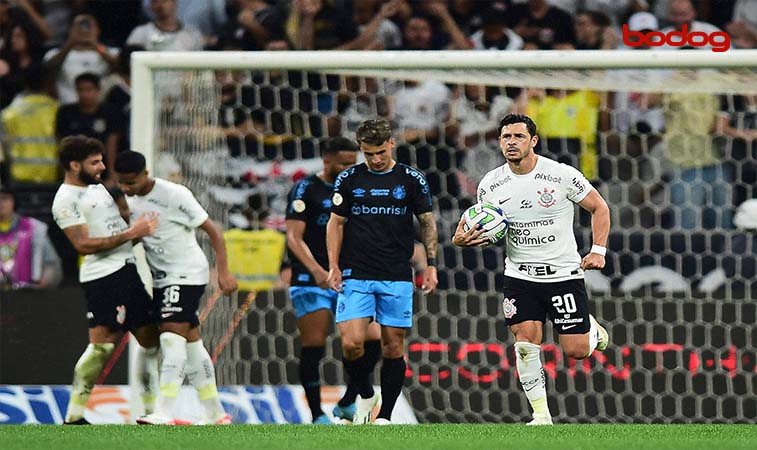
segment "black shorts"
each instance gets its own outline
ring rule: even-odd
[[[112,330],[131,331],[156,322],[156,318],[152,300],[146,290],[134,264],[128,263],[116,272],[99,279],[83,283],[82,285],[87,303],[87,316],[90,328],[101,325],[107,326]]]
[[[157,316],[159,322],[170,322],[189,323],[194,326],[199,325],[198,311],[201,299],[205,291],[205,285],[171,285],[153,289]]]
[[[505,276],[503,295],[503,310],[506,322],[508,326],[531,320],[545,322],[548,317],[552,321],[555,331],[559,334],[583,334],[588,332],[590,328],[589,318],[588,297],[583,278],[549,283],[544,282],[538,283]]]

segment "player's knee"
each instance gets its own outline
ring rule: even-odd
[[[364,354],[364,343],[361,341],[342,336],[342,351],[344,356],[348,359],[353,360],[358,358]]]
[[[574,343],[567,345],[563,346],[563,350],[566,356],[571,358],[578,359],[583,359],[589,356],[589,343],[587,342],[585,343]]]
[[[382,343],[382,358],[394,359],[402,357],[404,353],[404,344],[397,342],[390,342],[386,343]]]

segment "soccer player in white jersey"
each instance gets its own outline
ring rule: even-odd
[[[146,413],[152,412],[158,383],[158,337],[154,308],[136,269],[131,241],[152,234],[158,225],[154,218],[140,217],[129,227],[122,217],[111,195],[101,183],[101,175],[105,168],[103,161],[104,146],[98,141],[81,135],[64,138],[59,145],[59,160],[65,172],[64,181],[56,193],[52,208],[53,217],[80,255],[85,255],[79,276],[86,300],[89,325],[89,344],[75,366],[71,393],[64,424],[84,425],[89,423],[84,417],[84,411],[96,379],[113,353],[121,331],[131,331],[139,343],[137,364],[132,367],[138,371],[137,378],[143,382],[143,401]]]
[[[544,322],[549,318],[559,336],[560,345],[567,356],[578,359],[586,358],[596,349],[602,351],[608,346],[609,334],[589,313],[588,298],[584,282],[584,271],[604,268],[606,245],[610,226],[609,208],[601,196],[577,169],[533,153],[538,140],[537,127],[530,117],[511,113],[500,121],[500,145],[507,163],[487,173],[479,184],[477,196],[478,203],[489,203],[501,208],[510,223],[506,241],[505,275],[503,309],[505,320],[515,338],[516,366],[521,384],[533,409],[533,419],[528,425],[552,425],[552,419],[547,403],[545,379],[541,358],[541,346]],[[578,204],[592,215],[591,224],[594,245],[586,256],[580,257],[573,232],[574,204]],[[484,246],[487,242],[481,235],[483,231],[472,228],[466,233],[460,220],[452,241],[457,246]]]
[[[199,304],[209,280],[209,263],[196,239],[195,231],[198,227],[207,233],[216,257],[216,267],[219,286],[224,294],[230,294],[237,289],[237,283],[228,268],[225,244],[221,230],[186,187],[163,179],[151,177],[147,171],[144,155],[133,151],[118,154],[115,164],[115,174],[120,187],[125,194],[132,216],[147,215],[158,219],[158,228],[154,234],[143,239],[147,260],[153,276],[153,297],[157,303],[162,361],[160,368],[160,396],[156,412],[137,419],[140,424],[177,424],[182,423],[172,418],[172,411],[185,375],[198,392],[208,423],[220,425],[231,424],[231,417],[224,411],[218,396],[214,365],[200,337],[198,313]]]

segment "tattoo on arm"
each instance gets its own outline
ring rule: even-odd
[[[435,220],[432,212],[428,212],[417,216],[421,226],[421,238],[427,254],[428,258],[437,258],[438,240],[438,234]]]

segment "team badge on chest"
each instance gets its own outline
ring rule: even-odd
[[[543,207],[548,208],[554,205],[557,201],[554,195],[556,189],[544,188],[543,190],[537,191],[540,197],[539,196],[538,204]]]
[[[503,310],[505,318],[510,319],[517,313],[517,309],[515,305],[514,306],[515,299],[504,298],[503,303]]]

